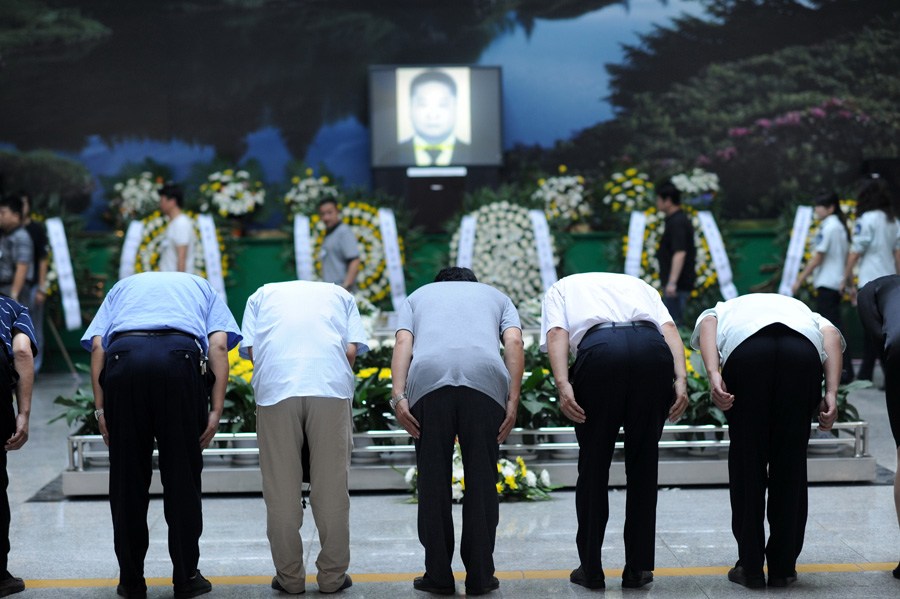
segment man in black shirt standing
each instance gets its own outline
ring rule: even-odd
[[[680,192],[670,180],[657,186],[657,208],[666,215],[664,231],[657,254],[659,265],[661,282],[664,286],[663,302],[677,325],[683,324],[683,314],[688,299],[694,288],[696,275],[695,270],[695,257],[694,230],[689,216],[682,210]]]

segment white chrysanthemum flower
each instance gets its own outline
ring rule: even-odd
[[[410,467],[406,472],[404,476],[405,481],[409,486],[412,482],[417,472],[416,467]]]
[[[526,472],[525,479],[525,485],[532,488],[537,486],[537,476],[530,470]]]
[[[547,487],[551,486],[550,477],[548,471],[545,469],[540,472],[540,482],[543,487]]]

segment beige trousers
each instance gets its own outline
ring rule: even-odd
[[[316,562],[318,587],[326,592],[335,591],[343,583],[349,564],[349,494],[348,490],[349,462],[352,445],[350,405],[346,399],[319,397],[290,397],[272,406],[258,406],[257,425],[264,499],[267,511],[267,534],[278,581],[286,591],[297,593],[305,590],[306,572],[303,559],[303,546],[300,533],[303,517],[301,501],[302,470],[301,451],[306,437],[310,450],[310,503],[318,531],[321,548]]]

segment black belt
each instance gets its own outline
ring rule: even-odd
[[[605,329],[614,329],[618,328],[622,329],[651,328],[658,331],[658,327],[654,322],[645,320],[638,320],[640,321],[616,322],[606,322],[597,324],[591,327],[583,336],[579,346],[593,333]]]
[[[150,337],[177,336],[183,336],[195,340],[194,336],[179,330],[169,329],[161,329],[159,330],[134,330],[118,332],[113,335],[111,341],[114,341],[120,338],[132,336]]]

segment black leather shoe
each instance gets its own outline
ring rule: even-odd
[[[653,580],[653,575],[652,571],[642,571],[636,570],[627,565],[626,565],[623,571],[622,588],[640,588],[652,582]]]
[[[892,572],[893,577],[899,579],[900,579],[900,564],[898,564],[897,568],[895,568]]]
[[[737,565],[728,571],[728,579],[732,582],[739,584],[745,587],[754,589],[761,588],[765,588],[766,584],[766,580],[762,573],[750,575],[746,572],[742,566]]]
[[[15,577],[6,572],[8,576],[2,580],[0,580],[0,597],[3,597],[21,592],[25,590],[25,585],[23,579]]]
[[[271,585],[271,588],[281,593],[296,595],[303,594],[305,593],[305,589],[301,591],[295,592],[291,592],[285,589],[278,581],[276,577],[273,577]]]
[[[413,584],[414,588],[417,590],[434,594],[445,595],[453,595],[456,591],[455,585],[449,586],[437,586],[426,574],[415,578]]]
[[[194,576],[184,583],[174,585],[174,595],[176,599],[186,599],[199,596],[210,592],[212,588],[211,583],[197,570]]]
[[[596,580],[588,580],[582,567],[580,566],[570,573],[570,582],[592,590],[605,589],[605,579],[603,578]]]
[[[146,599],[147,595],[147,591],[146,586],[130,586],[122,584],[117,584],[117,595],[126,599]]]
[[[494,576],[492,576],[487,586],[483,588],[479,589],[470,589],[470,587],[466,586],[466,595],[484,595],[498,589],[500,585],[498,578]]]
[[[320,588],[319,592],[323,594],[332,594],[340,592],[352,586],[352,580],[349,574],[345,574],[345,578],[342,584],[336,589],[332,591],[325,591]]]
[[[794,571],[787,576],[774,576],[770,574],[768,578],[768,587],[774,587],[781,588],[786,587],[796,582],[798,578],[796,571]]]

